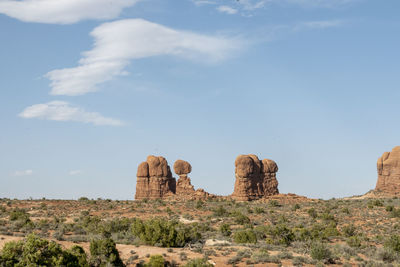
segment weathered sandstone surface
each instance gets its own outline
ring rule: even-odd
[[[176,186],[176,180],[172,176],[169,165],[164,157],[148,156],[146,162],[142,162],[138,167],[137,173],[137,177],[136,192],[135,199],[153,199],[162,198],[169,194],[175,194]]]
[[[195,191],[190,179],[187,175],[191,172],[192,168],[190,164],[186,161],[182,160],[178,160],[174,163],[173,168],[174,166],[174,172],[179,175],[179,178],[176,185],[176,194],[179,195],[184,195],[193,194]]]
[[[377,164],[378,178],[375,190],[381,192],[395,195],[400,194],[400,146],[396,146],[391,152],[385,152],[378,160]]]
[[[276,173],[278,170],[278,166],[274,161],[269,159],[259,160],[256,155],[251,154],[249,155],[239,155],[235,161],[235,174],[236,178],[233,195],[231,196],[235,199],[243,201],[254,200],[273,195],[279,194],[278,187],[278,183],[276,177]]]

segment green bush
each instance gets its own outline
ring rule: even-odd
[[[288,246],[293,241],[294,241],[295,236],[292,230],[287,227],[286,224],[279,224],[272,227],[270,228],[268,232],[269,235],[280,244]]]
[[[331,258],[332,254],[328,247],[323,243],[313,243],[311,247],[311,249],[310,254],[313,259],[318,260],[327,260]]]
[[[202,237],[195,225],[185,225],[176,221],[169,221],[162,219],[152,219],[147,221],[143,221],[139,219],[135,219],[131,226],[131,230],[133,235],[137,237],[144,243],[148,245],[154,246],[171,247],[183,247],[187,243],[198,240]]]
[[[232,232],[231,233],[230,225],[225,223],[221,225],[220,228],[220,232],[225,236],[230,236]]]
[[[234,218],[235,223],[242,225],[244,225],[250,223],[250,219],[246,216],[241,213],[236,211],[237,212],[232,213],[232,215]]]
[[[114,241],[110,238],[102,238],[104,239],[92,240],[90,244],[90,251],[91,255],[90,264],[92,266],[109,266],[109,265],[117,267],[121,266],[125,266],[120,258],[118,250],[116,249],[116,245]]]
[[[149,260],[149,262],[145,264],[145,267],[163,267],[165,266],[165,262],[164,258],[160,255],[152,255]]]
[[[315,219],[319,216],[318,215],[317,211],[313,208],[312,208],[308,210],[307,211],[308,215],[313,218]]]
[[[40,238],[34,234],[29,234],[26,239],[16,242],[13,241],[6,243],[0,254],[0,266],[13,266],[17,267],[28,266],[70,266],[68,267],[88,266],[87,261],[87,257],[84,251],[81,247],[76,246],[69,250],[63,250],[60,245],[52,241],[48,241]]]
[[[355,226],[353,224],[349,224],[351,225],[344,226],[342,230],[343,234],[347,237],[350,237],[356,235],[356,231],[357,233]]]
[[[237,243],[255,243],[257,242],[257,238],[255,232],[252,230],[242,230],[235,233],[234,234],[234,241]]]
[[[391,235],[390,238],[385,241],[384,246],[387,249],[389,249],[395,252],[400,252],[400,237],[397,235]]]
[[[194,259],[190,260],[184,265],[182,266],[187,267],[212,267],[213,265],[207,262],[207,260],[203,258],[197,258],[199,259]]]
[[[359,237],[357,236],[350,236],[346,241],[349,246],[352,247],[361,247],[361,241]]]

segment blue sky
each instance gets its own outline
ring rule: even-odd
[[[0,100],[2,129],[0,133],[0,197],[21,198],[76,198],[83,196],[93,198],[134,199],[137,165],[152,154],[165,156],[171,166],[176,159],[184,159],[192,164],[193,170],[190,176],[195,187],[217,194],[231,194],[234,184],[234,161],[237,155],[252,153],[275,160],[279,167],[278,178],[280,191],[320,198],[340,197],[365,193],[376,186],[376,160],[385,151],[389,151],[400,142],[399,76],[400,66],[400,2],[396,0],[379,1],[365,0],[170,0],[22,0],[0,0]]]

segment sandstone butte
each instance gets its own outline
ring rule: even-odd
[[[158,157],[152,155],[147,157],[146,161],[139,164],[137,172],[137,179],[135,199],[161,199],[170,198],[193,199],[202,199],[213,198],[216,196],[206,192],[202,189],[195,190],[188,175],[192,169],[191,165],[187,161],[181,160],[177,160],[174,164],[174,171],[179,177],[178,181],[173,177],[166,159],[160,156]]]
[[[236,179],[232,198],[242,201],[255,200],[279,194],[278,186],[278,182],[276,178],[276,173],[278,170],[278,166],[274,161],[269,159],[259,160],[256,155],[251,154],[249,155],[239,155],[235,161],[235,175]]]
[[[137,179],[135,199],[164,199],[168,198],[189,199],[204,199],[217,197],[216,195],[210,194],[202,189],[195,190],[188,175],[191,171],[192,167],[189,162],[182,160],[178,160],[173,164],[174,171],[179,177],[178,181],[173,177],[167,161],[164,157],[148,156],[146,161],[139,164],[137,172]],[[239,155],[235,162],[235,172],[236,180],[233,193],[230,197],[237,200],[243,201],[254,200],[279,194],[276,173],[278,169],[277,165],[274,161],[269,159],[259,160],[256,155]]]
[[[391,152],[385,152],[378,160],[377,164],[378,178],[376,186],[375,191],[393,195],[397,195],[400,194],[400,146],[395,146]]]

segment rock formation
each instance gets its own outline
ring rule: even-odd
[[[251,154],[249,155],[239,155],[235,161],[235,174],[236,178],[234,190],[232,197],[238,200],[245,201],[259,199],[263,197],[279,194],[278,187],[278,183],[276,177],[276,173],[278,169],[277,165],[274,161],[267,159],[260,161],[256,155]]]
[[[176,194],[178,195],[182,195],[193,194],[195,191],[190,179],[187,175],[191,172],[192,168],[190,164],[186,161],[182,160],[178,160],[174,163],[173,168],[174,166],[174,171],[178,176],[179,174],[179,178],[176,185]]]
[[[400,194],[400,146],[396,146],[391,152],[387,152],[383,153],[382,157],[379,158],[377,164],[378,178],[375,190],[378,191],[391,194]]]
[[[136,192],[135,199],[144,199],[146,198],[151,199],[162,198],[169,194],[175,194],[176,188],[176,180],[172,176],[169,165],[164,157],[148,156],[146,162],[142,162],[138,167],[137,173],[137,177]]]

